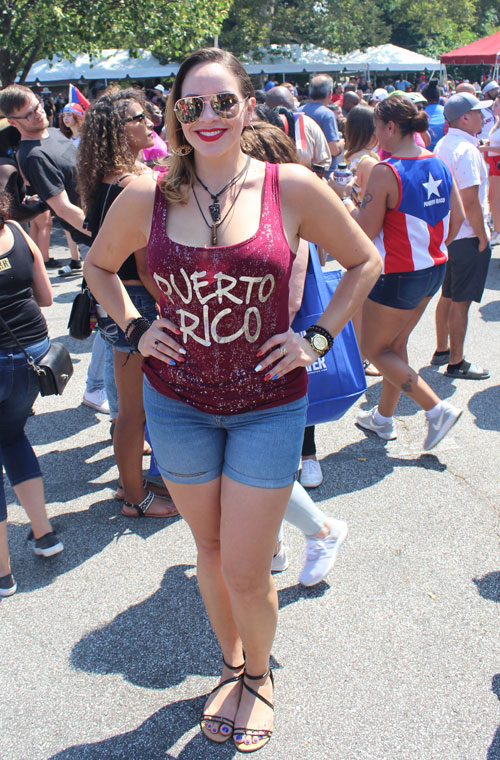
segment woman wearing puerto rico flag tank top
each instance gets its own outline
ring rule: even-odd
[[[448,256],[446,244],[454,239],[463,220],[464,214],[458,190],[449,170],[441,159],[415,143],[414,132],[424,133],[429,125],[426,111],[419,111],[410,99],[401,95],[392,95],[375,106],[375,132],[379,147],[392,155],[373,168],[359,212],[348,198],[343,199],[348,209],[375,244],[384,262],[383,271],[363,307],[363,352],[384,376],[379,406],[357,415],[357,422],[362,428],[375,432],[381,439],[390,440],[397,438],[393,415],[402,390],[425,410],[428,427],[423,449],[430,450],[443,438],[460,417],[461,410],[441,400],[425,381],[408,365],[407,342],[432,296],[440,289]]]
[[[198,549],[198,584],[223,656],[222,678],[206,701],[200,723],[204,735],[218,743],[232,738],[239,752],[257,751],[269,741],[273,728],[273,683],[268,664],[277,621],[277,593],[269,573],[276,540],[299,463],[305,421],[307,381],[305,368],[330,349],[335,335],[360,306],[380,272],[380,259],[373,244],[346,212],[327,186],[306,168],[296,165],[271,165],[244,155],[240,142],[242,130],[249,125],[255,101],[252,83],[235,56],[215,48],[195,52],[180,66],[167,107],[168,143],[174,155],[167,160],[168,173],[157,183],[145,176],[131,182],[114,202],[86,259],[85,277],[96,298],[127,335],[129,342],[144,356],[144,407],[159,469],[182,517],[188,522]],[[288,281],[300,237],[332,251],[347,271],[324,315],[303,339],[289,328]],[[150,325],[141,320],[115,273],[129,253],[147,245],[149,269],[161,292],[161,318]]]

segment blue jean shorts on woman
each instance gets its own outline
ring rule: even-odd
[[[417,308],[424,299],[435,295],[442,285],[445,272],[446,264],[443,263],[429,268],[408,272],[383,274],[379,278],[369,295],[369,299],[383,305],[398,309],[409,310]]]
[[[220,415],[207,413],[185,403],[162,395],[145,378],[144,385],[144,405],[149,433],[159,471],[167,480],[185,484],[205,483],[220,477],[222,473],[235,481],[260,488],[273,489],[285,487],[294,482],[300,461],[307,407],[307,397],[275,407],[230,415]]]
[[[124,333],[116,323],[109,316],[103,317],[98,316],[98,326],[104,340],[116,350],[125,353],[131,353],[135,351],[130,345],[127,340]],[[139,312],[141,316],[148,320],[151,324],[158,316],[154,299],[144,286],[136,285],[124,285],[125,288],[132,302]]]

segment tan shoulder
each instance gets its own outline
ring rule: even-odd
[[[320,191],[321,187],[324,183],[308,168],[300,164],[293,164],[281,164],[279,167],[279,175],[280,191],[283,201],[296,202],[304,202],[304,193]]]

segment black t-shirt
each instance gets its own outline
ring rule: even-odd
[[[17,158],[20,169],[30,187],[45,201],[57,195],[65,190],[71,203],[80,207],[80,202],[76,187],[76,165],[77,149],[72,141],[66,138],[58,129],[48,128],[48,138],[33,140],[21,140],[17,154]],[[90,241],[89,237],[74,228],[62,219],[60,219],[61,225],[70,232],[71,236],[75,242],[88,245]]]
[[[42,341],[47,335],[47,325],[39,307],[33,295],[32,285],[33,281],[33,255],[23,235],[13,223],[6,222],[14,237],[14,244],[8,252],[0,255],[0,314],[22,345],[29,345]],[[0,323],[0,349],[18,352],[20,349]]]

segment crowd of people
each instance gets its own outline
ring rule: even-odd
[[[408,340],[433,296],[441,291],[436,311],[436,349],[429,361],[455,379],[486,379],[489,370],[464,358],[469,305],[482,299],[499,212],[498,83],[486,82],[478,99],[474,85],[462,83],[449,96],[437,82],[398,80],[373,91],[364,77],[340,86],[324,73],[312,78],[306,103],[293,83],[269,82],[257,93],[242,64],[229,52],[207,47],[192,54],[182,64],[171,89],[97,88],[87,106],[71,101],[51,114],[31,89],[13,84],[0,92],[2,162],[0,166],[0,597],[17,591],[9,557],[3,468],[30,520],[33,552],[45,558],[61,552],[64,546],[47,519],[41,472],[24,429],[38,390],[24,350],[38,360],[48,351],[49,337],[40,306],[51,306],[49,239],[52,213],[66,231],[72,259],[58,271],[66,276],[83,276],[94,298],[97,323],[83,403],[110,416],[119,478],[115,494],[125,518],[168,518],[181,514],[196,541],[198,585],[222,653],[221,679],[205,702],[200,730],[214,743],[233,739],[238,752],[258,751],[270,740],[273,728],[273,676],[268,664],[277,621],[277,597],[272,574],[288,567],[282,524],[287,519],[303,532],[306,544],[300,583],[315,586],[331,572],[348,526],[322,512],[304,489],[320,486],[324,475],[316,455],[314,427],[306,426],[308,367],[328,353],[344,324],[353,319],[366,374],[383,377],[378,405],[357,415],[357,425],[386,441],[398,437],[394,414],[402,391],[424,409],[427,427],[422,449],[432,450],[458,421],[463,411],[442,399],[408,362]],[[324,314],[300,336],[290,326],[301,303],[311,241],[324,263],[329,255],[346,271]],[[162,484],[149,482],[142,472],[146,425]]]

